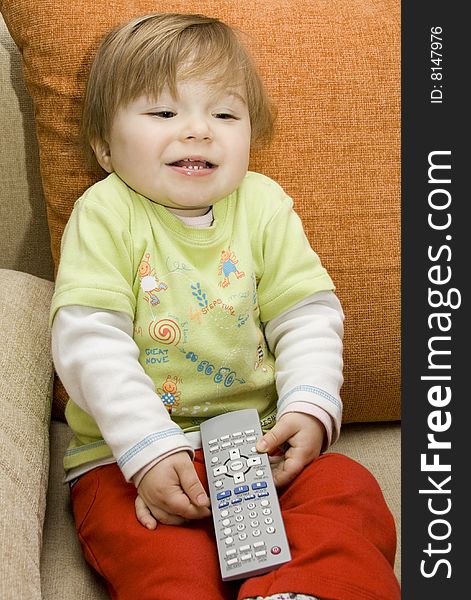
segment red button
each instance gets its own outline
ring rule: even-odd
[[[281,548],[277,546],[275,546],[271,548],[271,553],[275,555],[277,555],[281,553]]]

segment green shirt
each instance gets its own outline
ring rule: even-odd
[[[211,227],[199,229],[186,226],[168,210],[133,191],[115,173],[93,186],[77,202],[63,236],[61,256],[50,320],[61,306],[80,305],[124,312],[134,321],[134,339],[140,350],[140,363],[154,382],[156,390],[174,422],[185,432],[197,431],[202,420],[224,412],[250,407],[258,408],[263,428],[272,427],[276,417],[276,395],[273,357],[266,346],[262,325],[313,293],[334,288],[332,281],[305,237],[300,219],[292,209],[292,202],[278,184],[264,176],[249,171],[237,190],[213,206],[214,221]],[[92,418],[70,399],[67,408],[67,418],[75,434],[65,461],[67,469],[111,454]]]

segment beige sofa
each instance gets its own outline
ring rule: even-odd
[[[33,108],[22,79],[19,54],[0,16],[0,353],[0,535],[1,545],[0,599],[5,600],[95,600],[108,598],[103,585],[83,561],[73,527],[67,489],[62,482],[62,456],[69,437],[69,430],[64,422],[50,418],[53,378],[53,369],[49,350],[48,309],[53,289],[53,270],[35,138]],[[345,424],[340,440],[333,449],[353,457],[370,469],[377,478],[396,520],[398,535],[396,574],[400,577],[400,423],[376,423]]]

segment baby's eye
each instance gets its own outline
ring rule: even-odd
[[[238,120],[238,116],[237,118],[235,115],[228,113],[216,113],[214,116],[219,119],[226,120],[235,119],[233,120]]]
[[[172,111],[163,110],[161,111],[154,111],[149,113],[150,115],[165,119],[169,119],[177,115]]]

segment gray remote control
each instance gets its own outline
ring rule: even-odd
[[[262,434],[258,412],[253,408],[228,413],[209,419],[201,424],[200,428],[211,502],[222,579],[226,581],[258,575],[271,570],[289,561],[291,557],[282,519],[281,512],[267,454],[257,453],[255,444]]]

